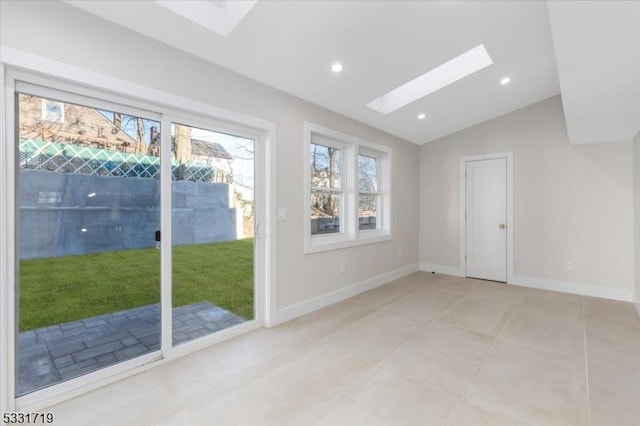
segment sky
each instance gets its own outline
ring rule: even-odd
[[[210,142],[216,142],[223,146],[234,159],[230,164],[233,170],[234,182],[241,184],[252,189],[254,188],[254,155],[255,149],[253,140],[211,131],[194,128],[192,128],[192,138]]]

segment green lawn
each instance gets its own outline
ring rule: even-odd
[[[20,262],[20,332],[160,302],[160,251],[153,248],[51,258],[25,260]],[[246,319],[253,319],[253,239],[246,239],[237,241],[175,247],[173,251],[173,306],[176,307],[207,300]]]

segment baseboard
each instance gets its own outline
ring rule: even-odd
[[[633,302],[632,292],[577,282],[572,282],[548,279],[514,275],[508,283],[515,285],[567,293],[604,298],[629,302]],[[457,266],[440,265],[427,263],[420,263],[420,270],[427,272],[434,272],[453,276],[464,277],[464,272]],[[640,316],[640,302],[636,302],[635,305]]]
[[[410,265],[370,278],[332,292],[277,310],[272,317],[269,327],[275,326],[347,299],[358,294],[419,271],[434,272],[441,274],[463,277],[465,275],[460,271],[459,267],[422,263]],[[515,275],[509,283],[510,284],[521,286],[568,293],[623,301],[632,302],[632,293],[625,291],[587,284],[530,277]],[[635,305],[640,316],[640,302]]]
[[[369,290],[411,274],[418,271],[419,269],[417,264],[413,264],[370,278],[348,286],[314,298],[309,300],[276,310],[270,322],[269,327],[275,326],[341,301],[347,299],[365,291]]]
[[[598,286],[585,283],[562,281],[514,275],[509,284],[546,290],[557,291],[561,292],[602,298],[629,302],[633,301],[631,291],[627,291],[608,288],[603,286]]]
[[[440,265],[425,263],[420,263],[420,271],[431,272],[448,275],[461,277],[465,276],[464,272],[460,270],[459,266],[454,266]]]

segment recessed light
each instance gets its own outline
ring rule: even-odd
[[[443,64],[383,95],[369,102],[367,106],[374,110],[386,115],[415,101],[447,86],[484,68],[492,64],[492,60],[484,46],[480,44]]]
[[[334,63],[331,67],[331,71],[335,73],[338,73],[342,71],[343,69],[343,65],[340,63]]]
[[[421,113],[417,115],[417,119],[420,120],[422,120],[426,118],[426,114],[422,113]]]
[[[503,85],[509,84],[511,82],[511,78],[509,77],[505,77],[500,80],[500,84]]]

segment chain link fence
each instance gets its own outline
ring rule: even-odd
[[[19,166],[24,169],[101,176],[146,178],[160,180],[160,158],[152,156],[100,149],[60,143],[31,140],[22,140],[19,146]],[[228,172],[195,162],[180,164],[172,160],[172,179],[196,182],[223,183],[231,183],[231,177]]]

